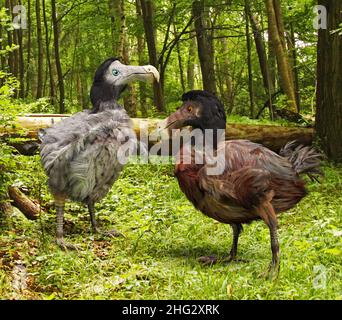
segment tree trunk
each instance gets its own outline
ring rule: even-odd
[[[59,50],[59,26],[57,18],[56,5],[56,0],[51,0],[51,10],[53,28],[54,38],[54,42],[55,60],[57,72],[58,81],[59,93],[59,113],[62,113],[61,114],[65,113],[65,101],[64,82],[61,64]]]
[[[245,0],[245,29],[246,39],[247,55],[248,75],[248,86],[249,90],[250,106],[250,117],[253,118],[254,116],[254,99],[253,80],[252,60],[251,58],[251,44],[249,30],[249,23],[248,14],[250,10],[249,9],[249,0]]]
[[[216,75],[216,83],[218,90],[219,97],[221,101],[222,101],[224,105],[226,104],[225,97],[224,82],[223,78],[224,76],[222,70],[222,66],[219,60],[217,54],[215,58],[216,68],[215,67]]]
[[[17,49],[9,53],[9,59],[11,55],[11,63],[10,65],[11,69],[11,73],[12,73],[14,77],[18,78],[18,51]],[[17,34],[18,30],[16,29],[10,30],[8,27],[8,43],[10,46],[14,45],[18,45],[18,36]],[[13,8],[16,4],[16,0],[9,0],[8,2],[8,6],[9,10],[8,13],[11,18],[12,22],[14,18]],[[15,90],[15,96],[17,99],[18,95],[18,91],[16,90]]]
[[[155,32],[153,24],[153,9],[151,0],[140,0],[141,7],[142,11],[143,21],[144,27],[150,62],[153,66],[158,67],[158,61],[157,56],[155,36]],[[165,111],[164,100],[161,83],[154,82],[153,86],[154,94],[154,103],[157,107],[158,111],[163,112]]]
[[[18,35],[19,53],[19,79],[20,85],[19,96],[20,98],[24,98],[25,94],[25,90],[24,67],[24,63],[23,36],[22,29],[19,29],[18,31]]]
[[[182,86],[182,92],[185,92],[186,90],[184,74],[184,71],[182,59],[180,49],[179,41],[177,41],[176,46],[177,55],[178,59],[179,70],[181,86]],[[175,37],[177,37],[178,33],[177,28],[175,24],[173,24]]]
[[[17,78],[18,78],[19,70],[19,62],[18,53],[18,49],[17,49],[13,51],[13,75]],[[13,33],[12,37],[13,41],[13,45],[18,45],[18,30],[13,30]]]
[[[36,97],[37,99],[42,97],[43,95],[43,47],[42,36],[41,19],[40,4],[40,0],[36,0],[35,3],[36,16],[37,34],[38,53],[37,70],[37,86]]]
[[[43,9],[43,13],[45,32],[45,42],[46,52],[47,66],[49,78],[49,86],[50,90],[49,94],[53,105],[55,104],[55,86],[53,77],[53,73],[51,63],[50,49],[49,30],[47,17],[46,12],[46,5],[45,0],[42,0]]]
[[[19,51],[17,48],[13,53],[13,74],[18,80],[19,78]],[[19,43],[18,34],[19,30],[15,29],[11,32],[13,32],[13,43],[14,45],[18,45]],[[12,0],[10,1],[11,5],[10,14],[12,11],[12,22],[15,16],[13,9],[16,5],[16,0]],[[16,89],[15,97],[18,98],[18,92]]]
[[[118,35],[120,27],[120,21],[119,17],[120,17],[119,11],[120,5],[119,7],[120,1],[121,0],[108,0],[109,16],[110,16],[111,24],[111,36],[112,50],[115,57],[119,57],[119,39]]]
[[[78,104],[81,106],[82,110],[87,109],[88,109],[89,99],[90,101],[88,86],[88,80],[92,80],[91,78],[89,79],[87,73],[83,71],[84,64],[81,58],[81,55],[77,55],[76,59],[77,59],[76,65],[77,67],[77,85],[76,83],[77,96]],[[78,35],[78,43],[82,43],[83,39],[83,34],[81,30],[79,30]]]
[[[267,56],[269,72],[269,76],[271,87],[274,90],[271,92],[275,92],[276,90],[277,85],[276,80],[276,58],[273,46],[271,40],[270,41],[271,38],[269,28],[268,30],[268,56]]]
[[[224,101],[226,102],[227,110],[228,111],[233,109],[234,105],[234,101],[233,84],[232,77],[230,72],[231,68],[230,66],[228,45],[227,40],[226,38],[222,38],[221,40],[223,60],[223,65],[222,70],[224,70],[223,74],[225,82],[226,90],[225,89]]]
[[[27,34],[27,52],[26,71],[26,88],[25,97],[28,97],[30,89],[33,86],[30,86],[31,82],[31,37],[32,29],[31,24],[32,26],[31,19],[31,2],[32,1],[28,0],[27,5],[27,21],[28,27]]]
[[[81,94],[81,107],[82,105],[83,109],[86,109],[89,102],[89,97],[88,80],[86,75],[83,71],[79,76],[80,76]]]
[[[275,80],[273,51],[271,51],[269,57],[269,61],[267,58],[264,42],[260,26],[258,24],[256,17],[252,13],[249,6],[247,8],[250,22],[252,27],[256,49],[258,56],[259,63],[261,72],[263,78],[263,82],[265,93],[268,97],[270,102],[269,107],[270,119],[273,120],[273,107],[272,96],[274,92],[275,88]],[[269,45],[270,49],[272,48],[272,45]],[[272,71],[273,73],[273,81],[272,78]]]
[[[293,75],[289,61],[286,48],[284,31],[281,13],[280,8],[280,3],[275,0],[265,0],[268,16],[268,21],[270,40],[272,43],[273,47],[277,60],[278,65],[278,69],[280,76],[283,89],[288,98],[288,100],[291,110],[298,113],[298,107],[296,102],[296,98],[294,86]]]
[[[2,55],[0,57],[0,61],[1,65],[0,67],[2,71],[5,71],[7,66],[6,60],[4,55]],[[3,39],[3,28],[1,24],[0,25],[0,38]],[[2,86],[4,81],[4,80],[2,77],[0,80],[0,86]],[[0,40],[0,51],[3,50],[2,40],[1,42]]]
[[[249,20],[250,20],[253,32],[254,39],[258,56],[260,68],[263,79],[263,84],[265,89],[265,93],[266,95],[271,94],[274,92],[274,88],[272,83],[270,80],[270,74],[265,47],[260,27],[255,16],[252,14],[249,7],[247,7],[248,11]]]
[[[118,10],[117,10],[120,23],[119,26],[120,26],[119,33],[119,52],[123,59],[125,59],[126,51],[126,21],[125,14],[124,1],[122,0],[118,0],[120,1],[116,1],[118,8]]]
[[[331,34],[331,32],[339,28],[342,18],[342,1],[338,0],[319,0],[318,4],[326,7],[328,15],[327,24],[327,30],[321,29],[319,31],[318,43],[317,86],[317,103],[316,126],[317,132],[321,140],[322,147],[325,151],[328,157],[332,160],[342,162],[342,94],[341,86],[342,80],[342,37],[336,33]]]
[[[19,96],[20,98],[24,98],[25,96],[25,74],[24,57],[23,38],[23,30],[21,27],[18,31],[18,35],[19,53],[19,75],[20,87]],[[21,0],[19,3],[21,4]]]
[[[147,99],[146,90],[146,86],[145,82],[140,81],[139,84],[139,96],[140,108],[142,116],[143,117],[147,117],[148,113],[147,112],[146,97]],[[142,33],[141,32],[137,32],[137,39],[138,59],[139,65],[144,65],[146,64],[146,60],[144,52],[145,52],[145,41]],[[140,25],[143,26],[143,22],[141,8],[140,0],[136,0],[136,14]]]
[[[77,73],[76,78],[76,88],[77,98],[78,104],[82,106],[83,105],[82,88],[82,84],[81,80],[80,73]]]
[[[296,43],[294,29],[293,24],[291,21],[290,27],[289,42],[288,46],[291,53],[291,58],[293,67],[294,83],[295,90],[296,100],[298,111],[299,114],[300,110],[300,99],[299,80],[298,65],[297,56]]]
[[[126,34],[127,33],[126,26],[126,20],[124,0],[120,0],[118,3],[119,8],[118,8],[120,20],[119,46],[119,53],[123,60],[123,64],[130,65],[129,51],[129,47],[128,40]],[[135,117],[137,112],[136,105],[136,99],[135,95],[134,84],[128,85],[128,87],[124,95],[124,106],[128,113],[131,117]]]
[[[216,94],[216,89],[213,53],[211,49],[212,47],[211,41],[205,28],[204,16],[204,0],[195,0],[192,4],[192,10],[193,14],[197,41],[198,54],[200,62],[204,90],[211,92]]]
[[[191,35],[191,38],[189,44],[187,71],[187,82],[188,90],[194,90],[195,84],[195,64],[196,44],[196,34],[192,32],[190,35]]]
[[[8,69],[9,73],[14,73],[14,56],[12,51],[11,51],[9,52],[8,53]],[[9,47],[12,47],[13,41],[12,30],[11,32],[8,28],[7,30],[7,43]],[[7,9],[8,7],[9,12],[11,12],[11,2],[10,0],[6,0],[5,5]]]

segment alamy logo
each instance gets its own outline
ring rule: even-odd
[[[313,284],[314,289],[318,290],[319,289],[326,289],[327,283],[327,274],[325,266],[321,265],[316,265],[315,267],[314,265],[313,271],[314,275]]]
[[[313,19],[313,25],[314,29],[318,30],[323,29],[327,30],[327,10],[325,6],[321,5],[316,5],[318,6],[314,6],[313,11],[317,16]]]
[[[138,164],[153,162],[153,158],[157,156],[163,160],[157,163],[169,163],[169,156],[173,155],[176,164],[206,164],[207,175],[219,175],[223,173],[226,167],[225,162],[225,130],[221,129],[217,130],[209,129],[204,130],[196,129],[191,130],[187,128],[179,129],[172,129],[172,133],[164,135],[157,130],[149,134],[147,127],[143,124],[139,129],[139,142],[134,133],[134,137],[128,133],[120,139],[121,144],[118,150],[118,160],[120,164],[126,164],[130,157],[135,157]],[[148,147],[152,141],[153,146],[148,151]]]
[[[27,27],[27,17],[26,10],[25,6],[19,5],[17,5],[13,7],[13,13],[16,14],[16,15],[13,20],[13,28],[16,29],[26,29]]]

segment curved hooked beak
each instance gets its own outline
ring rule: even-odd
[[[158,123],[157,128],[159,132],[167,130],[168,134],[171,135],[172,131],[172,129],[179,129],[185,126],[187,126],[187,120],[191,120],[190,119],[186,113],[185,115],[183,109],[179,109],[172,114],[167,118]]]
[[[145,65],[147,66],[143,66],[143,67],[147,74],[152,75],[152,81],[154,80],[158,83],[159,83],[160,77],[160,75],[158,71],[154,66],[150,65]]]
[[[137,80],[147,82],[151,82],[155,81],[159,82],[160,78],[159,72],[158,71],[154,66],[150,65],[147,65],[143,66],[127,66],[126,68],[126,72],[127,82],[131,82]]]

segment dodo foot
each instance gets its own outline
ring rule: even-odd
[[[214,255],[210,255],[212,256],[203,256],[199,258],[198,257],[198,261],[204,265],[212,265],[218,263],[218,262],[229,263],[233,261],[240,262],[248,262],[245,260],[236,258],[236,255],[229,255],[228,257],[221,259],[218,258]]]
[[[198,258],[198,260],[201,264],[206,265],[212,265],[217,263],[218,261],[218,260],[217,256],[213,255],[209,256],[202,256]]]
[[[64,241],[64,239],[57,239],[56,242],[59,247],[63,250],[65,251],[72,250],[77,251],[81,250],[81,248],[80,246],[71,244]]]
[[[116,237],[125,237],[124,234],[114,229],[113,230],[107,231],[100,231],[96,230],[96,234],[97,233],[102,236],[107,237],[113,238]]]
[[[267,270],[259,275],[260,279],[261,278],[267,279],[273,281],[277,279],[279,275],[280,268],[280,264],[279,263],[275,263],[271,262]]]

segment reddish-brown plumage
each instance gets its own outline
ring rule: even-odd
[[[201,167],[199,166],[180,163],[176,165],[175,174],[178,180],[180,188],[190,201],[196,206],[203,194],[199,187],[198,172]]]
[[[208,216],[225,223],[247,223],[261,217],[255,209],[266,197],[271,190],[275,192],[271,202],[277,213],[291,209],[306,195],[305,183],[294,170],[291,163],[286,159],[260,145],[244,140],[236,140],[228,141],[221,145],[219,149],[224,148],[225,160],[225,171],[220,175],[211,176],[206,174],[206,164],[198,165],[194,164],[194,150],[191,154],[191,164],[185,164],[182,157],[183,149],[180,150],[179,159],[175,172],[181,189],[194,206]]]

